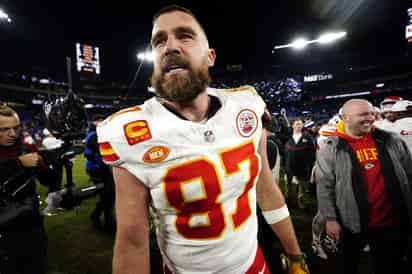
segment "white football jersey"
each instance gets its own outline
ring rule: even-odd
[[[408,147],[410,152],[412,153],[412,117],[406,117],[408,118],[404,118],[396,120],[393,124],[394,124],[392,128],[391,127],[391,131],[396,133],[400,135],[403,140],[404,140]]]
[[[197,123],[182,119],[171,112],[155,98],[146,101],[143,105],[118,112],[101,123],[97,129],[102,156],[106,163],[122,166],[137,177],[150,191],[152,208],[157,225],[157,238],[164,262],[173,273],[217,273],[234,274],[244,273],[252,263],[257,249],[256,191],[255,187],[260,169],[260,158],[257,151],[262,132],[262,116],[264,112],[265,104],[252,87],[247,86],[234,89],[222,90],[208,89],[208,95],[218,97],[222,107],[204,123]]]
[[[386,119],[382,119],[384,120],[379,120],[374,122],[374,125],[379,128],[384,130],[394,132],[394,130],[393,128],[395,123],[390,121]]]

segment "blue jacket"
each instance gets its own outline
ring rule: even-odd
[[[94,131],[90,131],[86,137],[85,142],[85,146],[84,155],[87,160],[86,161],[86,171],[89,171],[99,169],[107,167],[106,166],[102,160],[102,158],[99,151],[99,148],[97,140],[97,134],[95,130]]]

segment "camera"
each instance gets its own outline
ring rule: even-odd
[[[42,150],[40,153],[46,162],[51,168],[60,166],[66,169],[66,183],[63,189],[59,187],[54,186],[46,199],[47,206],[43,211],[44,215],[53,215],[61,211],[70,210],[79,206],[81,202],[98,194],[103,188],[103,184],[97,184],[87,187],[76,189],[73,180],[73,160],[76,155],[83,153],[83,148],[81,144],[86,134],[88,126],[88,121],[83,100],[71,91],[63,98],[59,98],[51,102],[45,104],[43,109],[47,128],[54,137],[64,140],[62,146],[52,150]]]
[[[76,208],[80,206],[81,202],[92,197],[96,196],[99,192],[103,190],[104,184],[102,183],[79,189],[75,189],[74,187],[68,188],[67,187],[62,190],[49,193],[48,197],[46,199],[47,207],[43,210],[43,214],[47,216],[51,216],[63,211],[70,210]]]

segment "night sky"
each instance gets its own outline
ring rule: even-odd
[[[338,44],[328,46],[324,48],[314,47],[309,50],[311,58],[319,56],[338,55],[346,55],[350,58],[366,54],[372,56],[403,55],[406,47],[404,35],[407,18],[406,8],[409,4],[400,0],[332,0],[234,1],[146,1],[98,1],[85,0],[81,1],[17,0],[2,0],[0,6],[14,19],[12,24],[0,24],[0,69],[5,70],[19,69],[29,67],[43,69],[57,74],[64,71],[65,56],[75,57],[75,43],[80,42],[100,47],[103,79],[124,82],[130,82],[139,64],[135,56],[138,51],[144,50],[150,39],[151,27],[151,19],[154,12],[165,5],[174,3],[182,5],[192,10],[206,29],[211,45],[217,52],[217,68],[223,68],[228,64],[240,64],[251,70],[268,67],[292,60],[307,59],[308,53],[298,53],[288,49],[271,53],[274,45],[288,43],[300,35],[312,40],[325,30],[346,30],[348,34],[346,39]],[[145,64],[143,70],[150,73],[150,65]]]

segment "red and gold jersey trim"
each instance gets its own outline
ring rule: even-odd
[[[120,159],[113,149],[109,142],[102,142],[104,143],[99,143],[99,148],[103,161],[108,162],[114,162]]]
[[[132,107],[128,108],[127,108],[119,111],[113,114],[107,118],[108,121],[112,121],[115,118],[121,115],[126,113],[138,111],[142,110],[141,107],[137,106]]]
[[[237,92],[248,91],[252,93],[254,95],[258,95],[254,87],[249,85],[244,85],[246,86],[241,86],[236,88],[226,89],[224,91],[232,93]]]

